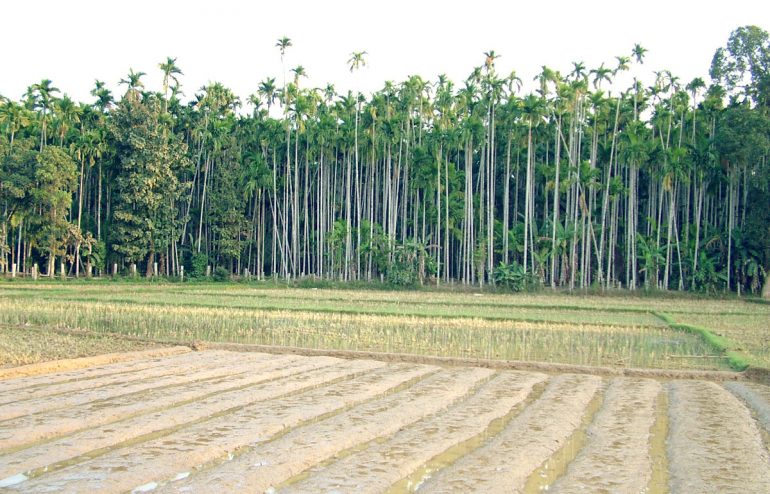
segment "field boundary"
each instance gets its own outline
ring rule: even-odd
[[[727,371],[652,369],[598,366],[591,366],[533,361],[521,361],[432,356],[414,354],[343,350],[233,343],[197,342],[192,344],[195,348],[204,350],[208,349],[241,352],[259,352],[273,354],[289,354],[303,356],[325,356],[346,359],[366,359],[387,362],[399,362],[441,366],[446,367],[480,367],[498,370],[536,371],[550,373],[569,373],[605,376],[621,376],[666,379],[689,379],[719,381],[738,381],[746,379],[747,375],[741,372]]]
[[[739,352],[732,349],[733,343],[725,337],[715,334],[709,329],[697,326],[686,324],[676,322],[670,317],[663,313],[655,312],[652,313],[667,323],[669,327],[675,330],[683,331],[697,335],[716,350],[723,353],[730,367],[740,372],[746,371],[750,366],[746,356]]]

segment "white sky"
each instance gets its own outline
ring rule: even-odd
[[[184,74],[182,84],[187,98],[209,81],[220,81],[245,100],[265,77],[274,76],[280,86],[283,72],[275,40],[285,35],[292,39],[293,45],[286,54],[286,69],[303,64],[310,77],[301,83],[307,87],[321,87],[331,81],[340,93],[352,87],[368,92],[379,89],[386,80],[402,81],[414,73],[432,81],[443,72],[458,84],[484,60],[483,52],[492,49],[503,56],[497,62],[498,74],[507,74],[514,68],[528,86],[543,64],[569,74],[573,61],[584,61],[590,70],[604,61],[614,67],[616,55],[629,55],[635,42],[649,49],[644,66],[636,70],[648,84],[653,70],[670,69],[685,83],[697,76],[706,78],[714,49],[725,44],[732,29],[752,23],[770,31],[770,2],[759,0],[702,1],[654,0],[515,1],[467,0],[462,1],[394,0],[375,2],[343,0],[238,1],[90,0],[8,0],[0,8],[0,94],[18,100],[28,85],[49,77],[60,90],[79,101],[93,101],[89,93],[95,79],[103,80],[119,95],[117,83],[132,69],[149,73],[143,80],[148,88],[160,89],[159,63],[167,56],[177,57]],[[351,52],[366,50],[368,66],[351,77],[347,63]]]

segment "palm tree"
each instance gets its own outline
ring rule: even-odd
[[[632,55],[635,59],[638,64],[642,64],[645,55],[648,50],[643,47],[639,44],[637,44],[639,43],[635,44],[632,50]]]
[[[581,61],[579,62],[572,62],[573,66],[573,70],[570,74],[574,80],[581,80],[585,79],[587,75],[586,70],[586,65]]]
[[[348,62],[350,72],[352,73],[356,70],[360,69],[362,67],[366,66],[366,61],[364,57],[368,54],[365,50],[360,52],[352,52]]]
[[[491,51],[484,52],[485,60],[484,64],[486,69],[487,73],[494,71],[494,64],[496,60],[502,56],[497,54],[496,54],[494,50],[489,50]]]
[[[355,99],[354,147],[355,170],[357,176],[359,169],[359,148],[358,139],[359,119],[361,98],[360,93]],[[348,61],[349,69],[351,73],[358,70],[366,65],[365,55],[368,53],[364,50],[359,52],[352,52]],[[346,255],[345,259],[346,267],[345,277],[349,276],[347,269],[352,256],[351,247],[352,242],[351,233],[351,222],[349,217],[346,227]],[[360,255],[360,227],[357,230],[357,255]],[[348,192],[347,200],[348,214],[350,209],[350,196]],[[356,269],[360,271],[360,258],[359,256]]]
[[[48,112],[54,99],[53,93],[58,93],[60,90],[52,85],[52,81],[48,79],[44,79],[39,83],[31,86],[32,92],[36,97],[37,106],[42,110],[41,121],[40,149],[41,151],[47,142],[47,126]]]
[[[58,145],[63,146],[64,137],[70,128],[79,121],[80,115],[82,111],[66,93],[61,99],[54,102],[54,109],[59,130],[60,141]]]
[[[17,132],[29,125],[31,121],[31,114],[27,109],[20,105],[8,100],[0,108],[0,125],[4,125],[9,135],[9,143],[10,147],[13,147],[14,139]]]
[[[176,64],[177,58],[167,57],[166,61],[159,64],[159,67],[163,73],[163,89],[164,99],[168,100],[169,81],[172,80],[176,86],[180,85],[177,76],[184,74],[182,72]],[[167,108],[167,101],[166,103],[166,110]]]
[[[95,84],[94,88],[89,93],[96,98],[95,106],[103,113],[111,106],[114,100],[110,91],[106,87],[105,83],[99,80],[95,80]]]
[[[141,78],[147,74],[143,72],[136,72],[130,67],[128,77],[120,80],[118,84],[127,86],[127,92],[139,90],[140,88],[144,88],[144,84],[142,83]]]
[[[299,87],[300,78],[304,77],[308,77],[307,73],[305,69],[302,65],[300,65],[290,70],[294,73],[294,84],[298,89]]]
[[[611,82],[610,74],[613,73],[612,69],[606,68],[603,62],[598,69],[591,69],[590,73],[594,75],[593,81],[592,82],[596,90],[600,89],[603,81]]]
[[[267,106],[269,116],[271,106],[274,103],[277,96],[275,82],[275,78],[268,77],[260,83],[257,91],[259,95],[264,99]]]

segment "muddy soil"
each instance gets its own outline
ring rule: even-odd
[[[468,492],[493,492],[508,493],[521,491],[530,475],[559,449],[580,424],[586,408],[602,384],[601,379],[593,376],[563,375],[552,378],[542,396],[526,408],[497,436],[486,445],[468,454],[454,464],[425,480],[421,487],[420,492],[437,493]]]
[[[477,369],[449,369],[431,374],[406,389],[367,404],[361,405],[330,419],[291,432],[277,440],[260,445],[242,452],[233,460],[209,469],[184,481],[168,484],[164,492],[193,492],[208,493],[235,492],[249,490],[260,492],[280,483],[348,449],[391,434],[428,415],[443,411],[454,402],[465,397],[482,381],[489,378],[490,370]]]
[[[756,415],[757,419],[768,435],[770,435],[770,386],[752,383],[727,383],[724,387],[742,399],[749,405]]]
[[[565,475],[554,484],[550,490],[562,493],[592,492],[601,493],[628,492],[643,492],[651,480],[652,464],[649,452],[650,432],[655,420],[656,400],[662,385],[653,380],[619,378],[612,381],[605,392],[603,405],[589,429],[587,443],[570,465]]]
[[[490,422],[507,414],[531,392],[533,386],[544,379],[543,375],[523,375],[519,373],[505,373],[497,375],[466,400],[462,401],[442,414],[431,416],[403,429],[384,442],[377,442],[328,466],[312,471],[307,479],[283,486],[278,492],[328,492],[332,491],[366,493],[384,492],[391,485],[406,476],[426,462],[457,444],[483,432]]]
[[[159,479],[170,480],[200,464],[227,457],[229,453],[240,447],[266,440],[275,435],[351,405],[370,399],[423,373],[427,370],[413,366],[386,367],[382,364],[370,361],[351,361],[328,370],[326,374],[335,380],[339,381],[304,392],[247,406],[223,415],[211,415],[206,419],[166,435],[110,451],[96,459],[30,481],[25,485],[24,492],[43,492],[52,485],[73,492],[116,492],[136,489]],[[87,479],[82,475],[83,470],[88,472]]]
[[[548,373],[488,366],[434,365],[442,359],[399,357],[360,359],[348,353],[310,357],[284,350],[275,354],[177,348],[44,364],[0,381],[0,489],[4,492],[287,492],[400,492],[417,489],[421,492],[537,492],[544,489],[561,492],[649,492],[653,485],[675,492],[770,492],[770,459],[760,431],[770,426],[770,388],[755,383],[693,380],[664,381],[629,375],[622,369],[610,374],[562,373],[547,365]]]
[[[668,447],[671,492],[770,493],[770,462],[767,451],[763,445],[759,431],[748,409],[733,395],[715,383],[678,381],[670,384],[669,424],[670,428]]]

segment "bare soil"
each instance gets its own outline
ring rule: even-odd
[[[733,395],[716,384],[709,382],[672,382],[671,386],[669,414],[670,433],[668,447],[671,489],[675,492],[766,493],[770,492],[770,462],[767,451],[764,447],[757,425],[752,418],[749,410]]]
[[[656,444],[667,438],[665,469],[669,492],[770,492],[770,461],[759,431],[769,426],[770,394],[767,387],[749,382],[715,382],[693,379],[669,382],[637,376],[536,371],[429,363],[398,356],[376,359],[297,355],[285,350],[282,355],[212,349],[193,352],[184,347],[37,364],[0,379],[0,490],[24,492],[407,492],[529,492],[543,474],[550,492],[649,492]],[[668,428],[656,428],[662,410]]]

